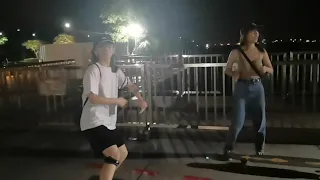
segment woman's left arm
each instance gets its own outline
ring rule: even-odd
[[[265,50],[263,54],[263,60],[262,58],[263,66],[263,71],[264,73],[273,74],[273,70],[274,72],[273,67],[271,61],[268,54],[266,50]]]

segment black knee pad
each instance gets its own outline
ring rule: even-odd
[[[106,157],[104,158],[104,162],[108,164],[112,164],[116,166],[117,166],[121,163],[119,161],[115,159],[110,156],[108,157]]]

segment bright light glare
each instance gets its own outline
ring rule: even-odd
[[[20,29],[17,29],[18,32],[20,32]]]
[[[72,27],[71,26],[70,23],[65,23],[65,27],[68,28]]]
[[[32,35],[33,37],[37,35],[35,34],[34,32]]]
[[[137,24],[131,24],[125,28],[124,29],[124,33],[135,38],[141,37],[141,36],[144,32],[144,30],[141,25]]]
[[[2,34],[4,33],[0,32],[0,36],[4,35]]]
[[[206,45],[206,49],[209,49],[209,46],[211,45],[207,44]]]

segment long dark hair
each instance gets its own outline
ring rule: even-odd
[[[113,73],[116,73],[118,71],[118,67],[116,65],[116,56],[113,54],[110,61],[110,66]],[[99,60],[98,56],[95,53],[96,46],[95,44],[91,52],[91,63],[93,64],[98,62]]]
[[[258,28],[257,29],[256,25],[252,25],[251,27],[247,28],[241,29],[240,34],[240,42],[239,40],[240,46],[245,46],[247,43],[247,38],[250,31],[252,31],[257,30],[258,32]],[[261,34],[260,34],[259,35],[258,41],[259,42],[255,43],[256,48],[261,52],[265,52],[265,48],[262,42],[262,38],[263,39]],[[260,32],[259,30],[259,34]]]

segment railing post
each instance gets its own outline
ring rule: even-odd
[[[151,69],[148,63],[145,63],[144,67],[145,73],[146,71],[146,75],[147,79],[146,77],[147,90],[148,96],[147,100],[148,106],[148,111],[147,118],[146,122],[150,122],[152,123],[153,104],[151,103],[153,102],[152,95],[152,78]]]
[[[295,105],[295,80],[296,80],[294,76],[295,74],[296,76],[296,68],[297,66],[292,64],[290,65],[289,66],[290,70],[289,71],[289,87],[288,92],[291,93],[292,98],[292,102],[291,106],[294,107]],[[290,59],[289,59],[292,63],[293,59],[293,55],[294,56],[293,52],[289,52],[290,54]],[[287,81],[283,81],[282,84],[286,82]]]
[[[282,98],[286,97],[286,88],[287,72],[286,74],[287,70],[287,66],[285,65],[283,65],[281,73],[281,92]],[[287,61],[287,57],[288,56],[284,55],[284,60],[282,61],[286,62]],[[292,60],[291,53],[290,55],[290,61]],[[292,78],[291,74],[289,78]]]
[[[312,64],[312,70],[313,68],[312,75],[312,88],[313,104],[313,112],[316,112],[317,106],[317,96],[318,86],[317,82],[318,74],[317,76],[318,72],[318,64]]]
[[[180,53],[177,58],[178,58],[178,63],[179,67],[178,65],[177,81],[177,86],[179,93],[180,97],[182,95],[183,91],[183,80],[182,82],[184,70],[183,67],[182,56]]]
[[[144,65],[145,66],[141,66],[140,70],[141,76],[141,81],[140,79],[141,83],[141,87],[142,89],[141,88],[143,98],[146,98],[146,89],[145,84],[146,86],[145,79],[145,75],[146,71],[145,70],[146,66]],[[147,123],[145,124],[148,124],[148,119],[146,117],[148,116],[143,115],[142,118],[142,122],[143,120]],[[139,78],[137,81],[138,84],[139,80]],[[149,106],[149,101],[148,104]]]

